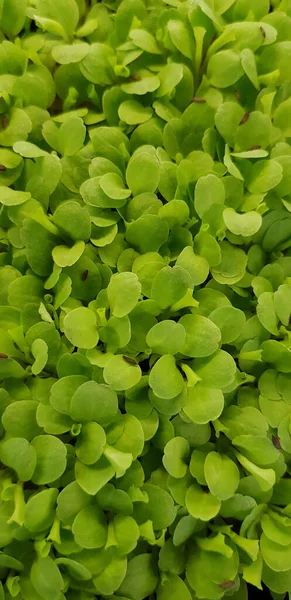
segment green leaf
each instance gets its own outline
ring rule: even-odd
[[[188,511],[191,516],[197,519],[204,521],[209,521],[215,517],[218,513],[220,509],[221,503],[219,499],[214,496],[210,493],[205,492],[200,486],[196,484],[192,484],[189,488],[186,494],[186,506]]]
[[[97,345],[99,338],[96,322],[96,318],[93,312],[89,308],[79,307],[70,311],[66,316],[64,320],[64,331],[67,338],[74,346],[87,349],[93,348]]]
[[[162,219],[155,215],[145,214],[129,224],[126,234],[126,241],[134,248],[141,253],[154,252],[158,251],[162,245],[168,239],[169,229],[167,223]]]
[[[60,151],[63,156],[71,156],[77,153],[82,147],[85,139],[86,133],[86,128],[81,118],[77,117],[68,120],[63,123],[60,128],[59,133],[59,141]]]
[[[194,372],[199,376],[207,387],[214,388],[223,388],[231,384],[235,376],[236,368],[235,362],[231,355],[222,350],[219,350],[210,357],[195,359],[192,364]]]
[[[94,585],[96,589],[99,593],[107,595],[117,590],[124,579],[126,573],[127,565],[127,561],[125,557],[118,557],[114,558],[97,577],[94,577]]]
[[[53,523],[55,516],[55,509],[58,492],[57,488],[50,488],[39,492],[31,497],[29,499],[26,505],[24,515],[24,525],[30,532],[35,533],[41,532],[47,530]]]
[[[43,485],[54,481],[64,473],[67,463],[67,450],[65,445],[56,437],[49,435],[39,435],[32,440],[31,444],[35,451],[36,455],[36,466],[32,478],[33,482],[39,485]]]
[[[286,137],[290,136],[291,129],[290,116],[290,109],[291,101],[289,97],[288,99],[280,103],[275,110],[274,115],[274,126],[280,128]]]
[[[108,299],[111,311],[114,316],[121,318],[131,312],[136,305],[141,295],[141,285],[137,277],[134,273],[126,272],[114,274],[109,283],[107,290]]]
[[[223,218],[226,225],[229,230],[236,235],[241,235],[245,237],[253,235],[258,232],[262,224],[262,219],[261,215],[256,212],[252,211],[244,214],[239,214],[231,208],[226,208],[223,213]]]
[[[143,123],[149,120],[153,113],[152,108],[143,106],[142,104],[135,100],[126,100],[120,104],[118,111],[119,119],[129,125],[135,125]]]
[[[211,85],[220,88],[226,88],[236,83],[243,75],[243,68],[241,62],[241,58],[239,53],[232,50],[222,50],[211,57],[208,63],[207,72],[207,77],[209,78]]]
[[[37,7],[36,14],[36,20],[40,17],[46,20],[46,19],[54,21],[60,25],[68,36],[71,36],[74,32],[74,31],[79,19],[79,12],[77,3],[73,0],[60,0],[60,1],[57,7],[52,0],[39,0]]]
[[[162,581],[157,591],[157,600],[175,600],[176,598],[180,598],[180,600],[191,600],[191,595],[184,581],[177,575],[170,573]]]
[[[126,172],[126,178],[127,184],[133,195],[134,196],[146,192],[155,192],[158,186],[160,177],[160,166],[156,157],[151,154],[141,152],[141,153],[133,155],[128,164]]]
[[[153,352],[159,354],[175,354],[181,351],[184,345],[186,337],[186,333],[184,327],[180,324],[170,320],[163,320],[152,327],[147,333],[146,342]]]
[[[104,384],[100,384],[94,381],[87,381],[78,387],[71,398],[70,409],[70,416],[77,422],[85,423],[95,421],[101,425],[109,423],[116,416],[118,409],[117,395],[112,389]],[[102,440],[104,434],[99,430],[99,431]]]
[[[200,218],[215,204],[224,204],[225,198],[225,189],[223,184],[221,180],[215,175],[210,174],[200,178],[197,183],[195,190],[195,198],[194,203],[195,209],[198,214]]]
[[[276,572],[281,572],[288,571],[290,567],[290,562],[291,544],[283,546],[274,542],[268,539],[264,532],[262,534],[260,540],[260,545],[263,559],[269,568]]]
[[[134,44],[136,46],[149,53],[154,54],[161,54],[161,51],[153,35],[152,35],[147,31],[143,29],[132,29],[129,34],[130,38]]]
[[[258,483],[260,487],[263,491],[268,491],[274,486],[275,482],[275,471],[272,469],[263,469],[259,467],[254,464],[241,454],[236,453],[237,459],[246,470],[251,473]]]
[[[41,595],[40,596],[46,600],[53,600],[56,598],[60,597],[61,592],[64,588],[64,582],[60,572],[56,564],[51,557],[47,556],[46,558],[39,557],[33,564],[31,570],[31,580],[34,590]]]
[[[186,293],[191,284],[190,275],[181,267],[176,265],[173,267],[165,267],[160,270],[155,277],[152,284],[151,297],[163,310],[171,306],[180,300]]]
[[[219,107],[216,113],[215,118],[215,124],[220,134],[224,139],[226,143],[232,147],[234,146],[235,138],[236,131],[244,115],[244,111],[242,107],[237,103],[233,102],[223,102]]]
[[[169,399],[173,398],[182,392],[184,385],[184,381],[182,376],[176,365],[174,357],[168,354],[161,357],[154,365],[150,372],[149,383],[154,393],[160,398]]]
[[[55,61],[61,64],[69,64],[79,62],[84,59],[87,55],[89,51],[89,45],[85,43],[77,43],[79,44],[67,45],[62,44],[54,46],[52,50],[52,55]]]
[[[140,381],[142,374],[141,370],[138,364],[131,364],[126,361],[122,355],[117,355],[111,357],[106,364],[103,373],[104,379],[108,385],[110,385],[115,391],[127,390],[133,387]]]
[[[101,456],[106,442],[106,436],[104,431],[102,427],[97,423],[95,421],[83,424],[81,432],[77,439],[76,448],[76,455],[80,461],[87,465],[93,464],[97,462]]]
[[[258,297],[257,311],[257,315],[262,325],[269,331],[275,335],[279,334],[278,333],[278,319],[275,308],[274,301],[274,294],[271,292],[264,292]]]
[[[186,332],[186,337],[185,342],[181,350],[181,354],[195,358],[209,356],[218,350],[221,337],[219,329],[211,320],[199,315],[184,315],[179,322],[184,328]]]
[[[160,85],[155,95],[159,98],[167,96],[176,88],[182,79],[183,75],[183,66],[177,63],[171,62],[161,68],[159,75]]]
[[[19,34],[23,27],[25,22],[26,14],[26,4],[25,0],[4,0],[1,4],[1,28],[4,32],[6,34],[13,37]]]
[[[43,150],[34,144],[30,142],[23,141],[19,141],[14,143],[13,148],[14,152],[15,152],[26,158],[38,158],[44,156],[46,156],[47,152]]]
[[[103,512],[97,505],[84,507],[75,518],[72,526],[72,530],[76,543],[80,545],[83,548],[90,549],[99,548],[105,546],[107,535],[107,529],[105,517]]]
[[[283,170],[280,164],[274,160],[263,160],[257,162],[252,166],[248,180],[248,188],[251,193],[256,194],[264,193],[270,190],[280,183],[282,179],[283,174]]]
[[[246,322],[245,314],[240,310],[231,306],[223,306],[216,309],[210,313],[209,317],[211,321],[213,321],[220,330],[221,332],[221,338],[222,344],[228,344],[236,340],[242,332]]]
[[[69,415],[70,411],[70,406],[71,400],[73,396],[76,391],[82,384],[86,382],[86,377],[82,375],[70,375],[61,378],[52,385],[50,392],[50,402],[53,407],[62,414]]]
[[[185,476],[187,471],[187,460],[189,456],[190,450],[189,444],[184,438],[180,437],[175,437],[167,443],[164,449],[163,463],[168,473],[174,477],[179,478],[179,479]]]
[[[236,465],[227,455],[214,452],[210,452],[207,456],[205,461],[204,468],[205,478],[211,493],[219,499],[222,500],[226,500],[232,497],[238,488],[240,477],[239,471]]]
[[[16,471],[18,476],[21,481],[29,481],[33,475],[36,465],[36,453],[34,449],[26,439],[18,437],[16,438],[11,438],[3,442],[0,447],[0,458],[1,462]]]
[[[186,271],[189,273],[191,280],[192,285],[197,286],[204,282],[207,278],[209,271],[209,266],[207,260],[199,255],[195,254],[191,246],[186,246],[179,255],[176,262],[176,266],[182,267]]]
[[[61,235],[68,236],[75,241],[81,240],[88,241],[91,233],[91,227],[90,216],[86,207],[82,207],[77,202],[68,200],[59,205],[56,209],[53,216],[53,221],[60,231]]]
[[[190,34],[190,30],[187,27],[182,20],[170,19],[167,24],[167,26],[170,36],[171,40],[178,50],[187,58],[192,59],[193,52],[194,48],[194,42],[193,38]]]
[[[257,71],[256,61],[254,53],[248,48],[244,48],[241,53],[241,63],[244,70],[244,71],[256,89],[259,90],[259,83]]]
[[[194,423],[203,424],[216,420],[222,413],[224,406],[224,399],[222,391],[219,389],[205,387],[198,382],[195,386],[188,388],[188,392],[186,404],[183,408],[184,412]]]
[[[105,457],[101,457],[94,465],[84,465],[81,461],[76,461],[75,470],[75,474],[76,480],[82,490],[91,496],[95,496],[99,490],[100,490],[113,478],[115,473],[114,469]],[[83,532],[84,537],[87,532]],[[82,530],[79,534],[82,535]]]
[[[117,200],[124,200],[130,196],[130,190],[126,189],[123,182],[122,178],[118,174],[112,173],[108,173],[100,177],[100,186],[104,193],[110,198]]]
[[[24,203],[31,198],[31,194],[28,192],[16,191],[2,185],[1,190],[1,195],[0,202],[5,206],[16,206],[20,205]]]
[[[63,246],[57,246],[53,249],[52,253],[53,259],[56,265],[63,268],[65,267],[69,267],[75,264],[79,260],[83,253],[85,249],[85,243],[82,241],[78,241],[71,247]]]

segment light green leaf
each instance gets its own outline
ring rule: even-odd
[[[0,458],[1,462],[16,471],[17,475],[21,481],[29,481],[33,475],[36,465],[36,452],[26,439],[18,437],[9,439],[3,442],[0,447]]]
[[[55,61],[61,64],[68,64],[80,62],[82,60],[86,57],[89,51],[89,45],[86,43],[78,43],[80,44],[66,45],[57,45],[52,48],[52,55]]]
[[[126,172],[126,178],[127,184],[133,195],[134,196],[146,192],[155,192],[158,186],[160,175],[160,166],[158,160],[153,155],[146,153],[139,153],[138,155],[134,155],[130,160]]]
[[[252,167],[250,171],[250,175],[248,179],[247,186],[250,192],[254,194],[258,194],[266,192],[270,190],[280,183],[281,179],[282,181],[283,171],[282,166],[274,160],[263,160],[255,163]]]
[[[48,358],[48,347],[46,343],[43,339],[35,339],[31,347],[31,351],[33,356],[35,360],[32,366],[32,373],[37,376],[44,368],[47,362]]]
[[[137,101],[133,100],[126,100],[120,104],[118,111],[119,118],[127,124],[130,125],[135,125],[143,123],[149,120],[153,113],[152,109],[150,107],[146,107]]]
[[[256,212],[252,211],[242,214],[238,214],[234,209],[230,208],[226,208],[223,213],[223,218],[225,223],[227,227],[233,234],[237,235],[241,235],[245,237],[251,236],[258,232],[262,224],[262,218],[260,214]]]
[[[169,399],[173,398],[182,392],[184,385],[184,381],[182,376],[176,365],[174,357],[168,354],[161,357],[154,365],[150,372],[149,381],[150,386],[155,394],[160,398]]]
[[[129,197],[131,194],[130,190],[126,189],[123,182],[122,178],[118,174],[112,173],[108,173],[100,177],[100,186],[104,193],[110,198],[119,200],[123,200]]]
[[[85,139],[86,133],[86,128],[81,118],[77,117],[68,120],[63,123],[60,128],[59,133],[59,143],[60,151],[63,156],[71,156],[77,153],[82,147]]]
[[[64,323],[64,331],[67,338],[73,345],[82,348],[89,349],[93,348],[97,345],[99,338],[96,321],[96,316],[89,308],[83,307],[79,307],[72,310],[65,316]]]
[[[207,456],[205,461],[204,468],[205,478],[211,493],[221,500],[226,500],[234,495],[238,487],[240,479],[240,476],[238,468],[234,462],[225,454],[220,454],[217,452],[210,452]]]
[[[195,209],[198,214],[200,218],[215,204],[224,204],[225,198],[225,189],[223,184],[221,180],[215,175],[210,174],[202,178],[201,176],[198,181],[195,190],[195,196],[194,203]]]
[[[143,29],[132,29],[129,34],[130,38],[134,44],[136,46],[149,53],[154,54],[161,54],[161,51],[153,35],[152,35],[147,31]]]
[[[33,587],[38,594],[45,600],[54,600],[61,597],[61,592],[64,588],[64,582],[61,574],[55,562],[51,557],[48,556],[44,558],[40,557],[33,563],[30,576]]]
[[[221,503],[219,499],[215,497],[210,493],[205,492],[198,484],[192,484],[189,488],[186,494],[186,506],[188,511],[191,516],[197,519],[204,521],[209,521],[215,517],[218,513],[220,509]]]
[[[108,299],[111,311],[114,316],[121,318],[130,313],[137,304],[141,294],[141,285],[136,274],[130,272],[116,273],[111,278],[107,290]]]
[[[28,192],[16,191],[8,187],[2,186],[0,192],[0,203],[1,203],[5,206],[15,206],[20,205],[24,203],[31,198],[31,194]]]
[[[105,366],[103,374],[105,380],[107,384],[111,386],[114,390],[118,391],[127,390],[131,388],[139,382],[141,378],[142,374],[141,370],[138,364],[131,364],[126,361],[122,355],[116,355],[109,359]]]
[[[174,437],[165,445],[164,452],[163,463],[168,473],[172,476],[176,478],[182,478],[186,475],[187,469],[187,460],[189,457],[190,451],[190,447],[186,439],[179,437]]]
[[[205,387],[198,382],[194,387],[188,387],[188,391],[187,400],[183,410],[187,417],[193,421],[194,423],[203,424],[216,420],[222,413],[224,406],[224,399],[222,391],[219,389]]]
[[[53,259],[56,265],[63,268],[65,267],[69,267],[75,264],[79,260],[83,253],[85,249],[85,242],[81,240],[76,242],[72,247],[65,246],[63,245],[55,247],[52,252]]]

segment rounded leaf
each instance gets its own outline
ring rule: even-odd
[[[150,372],[149,381],[150,386],[155,394],[160,398],[171,399],[181,393],[185,384],[182,376],[178,368],[177,368],[175,360],[173,356],[168,354],[163,356],[155,363]]]
[[[181,324],[168,320],[163,320],[152,327],[147,334],[146,342],[153,352],[159,354],[171,354],[173,355],[181,351],[181,350],[184,345],[186,337],[186,333],[184,328]]]
[[[186,337],[185,342],[181,350],[181,354],[195,358],[209,356],[218,350],[221,337],[220,329],[209,319],[203,316],[191,314],[193,315],[185,315],[178,321],[184,328],[186,332]]]
[[[211,493],[220,500],[226,500],[234,495],[238,487],[240,479],[239,471],[237,466],[227,455],[216,452],[210,452],[207,456],[204,465],[204,472],[206,481]]]
[[[142,374],[141,370],[138,364],[132,364],[126,361],[126,359],[121,355],[117,355],[111,357],[106,364],[103,374],[105,380],[107,384],[111,386],[114,390],[118,391],[127,390],[131,388],[139,382],[141,378]]]
[[[112,275],[107,290],[108,299],[111,311],[114,316],[121,318],[128,314],[136,306],[141,294],[141,285],[136,274],[129,272],[123,272]]]
[[[52,482],[59,478],[65,471],[67,463],[67,450],[65,444],[55,436],[47,435],[41,435],[36,437],[32,440],[31,444],[35,451],[36,455],[36,466],[31,480],[38,485],[44,485]]]
[[[93,348],[97,345],[99,338],[96,321],[96,317],[93,311],[85,307],[79,307],[72,310],[65,316],[64,323],[64,331],[67,338],[73,345],[80,348],[89,349]]]

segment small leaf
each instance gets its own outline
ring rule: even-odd
[[[8,187],[3,186],[1,187],[0,202],[5,206],[17,206],[22,204],[29,200],[31,198],[31,194],[28,192],[16,191]]]
[[[147,153],[141,153],[134,155],[130,160],[126,172],[126,178],[127,184],[133,195],[135,196],[144,192],[155,192],[159,183],[160,175],[160,167],[157,158]]]
[[[226,225],[229,230],[236,235],[241,235],[246,237],[251,236],[258,232],[262,224],[262,218],[260,214],[256,212],[252,211],[243,214],[239,214],[231,208],[226,208],[223,213],[223,218]]]
[[[163,463],[166,469],[169,474],[176,478],[182,478],[186,475],[187,469],[187,460],[189,456],[190,452],[190,448],[188,442],[184,438],[180,437],[175,437],[167,443],[165,447],[164,452]]]
[[[212,494],[221,500],[226,500],[234,495],[238,487],[240,479],[240,476],[238,468],[234,462],[226,455],[215,452],[210,452],[206,458],[204,466],[204,471],[207,484]]]
[[[186,506],[189,513],[192,517],[205,521],[209,521],[215,517],[218,513],[220,509],[221,504],[220,500],[215,497],[210,493],[205,492],[198,484],[192,484],[189,488],[186,494]]]
[[[22,481],[29,481],[33,475],[36,465],[36,454],[34,449],[25,438],[12,438],[3,442],[0,447],[0,459],[3,464],[15,470],[21,482]]]
[[[186,404],[183,409],[188,418],[194,422],[200,424],[204,424],[217,419],[222,413],[224,406],[224,399],[222,391],[219,389],[203,387],[199,382],[194,386],[188,388],[188,395]]]
[[[67,338],[74,346],[87,349],[93,348],[97,345],[99,338],[96,322],[96,316],[89,308],[83,307],[78,307],[69,312],[64,319],[64,331]]]
[[[52,55],[55,61],[61,64],[68,64],[80,62],[82,60],[86,57],[89,51],[89,45],[85,43],[79,43],[81,44],[65,45],[57,45],[52,48]]]
[[[55,247],[52,252],[53,259],[56,265],[60,267],[69,267],[75,264],[79,260],[83,253],[85,249],[85,242],[81,240],[76,242],[72,247],[65,246],[63,245]]]
[[[119,118],[123,121],[129,125],[135,125],[143,123],[149,120],[153,113],[152,109],[150,107],[146,107],[137,101],[133,100],[126,100],[120,104],[118,111]]]
[[[47,556],[46,558],[38,557],[36,561],[33,564],[31,570],[31,580],[33,587],[37,593],[39,593],[44,600],[54,600],[60,596],[61,592],[64,588],[64,582],[60,572],[56,564],[51,557]]]
[[[149,379],[149,383],[153,391],[158,397],[168,399],[173,398],[182,392],[184,385],[184,381],[182,376],[176,365],[175,360],[172,355],[164,355],[157,361],[151,370]]]
[[[121,318],[130,313],[137,304],[141,293],[141,285],[136,274],[130,272],[116,273],[112,276],[107,289],[108,299],[111,311],[114,316]]]
[[[82,147],[85,139],[86,133],[86,128],[81,118],[77,117],[68,120],[63,123],[60,128],[59,133],[59,141],[60,151],[63,156],[71,156],[77,153]]]
[[[197,183],[195,190],[195,198],[194,203],[195,209],[198,214],[200,218],[215,204],[224,204],[225,198],[225,189],[223,184],[221,180],[214,175],[210,174],[200,178]]]
[[[107,173],[100,178],[100,186],[103,191],[108,197],[113,199],[122,200],[128,198],[131,194],[130,190],[126,189],[123,182],[122,178],[118,174],[112,173]]]
[[[161,54],[161,51],[154,37],[147,31],[143,29],[132,29],[129,34],[130,39],[133,41],[134,45],[149,53],[154,54]]]
[[[37,376],[44,368],[47,362],[48,358],[48,347],[46,343],[43,339],[35,339],[32,345],[31,350],[35,360],[32,366],[32,373]]]

